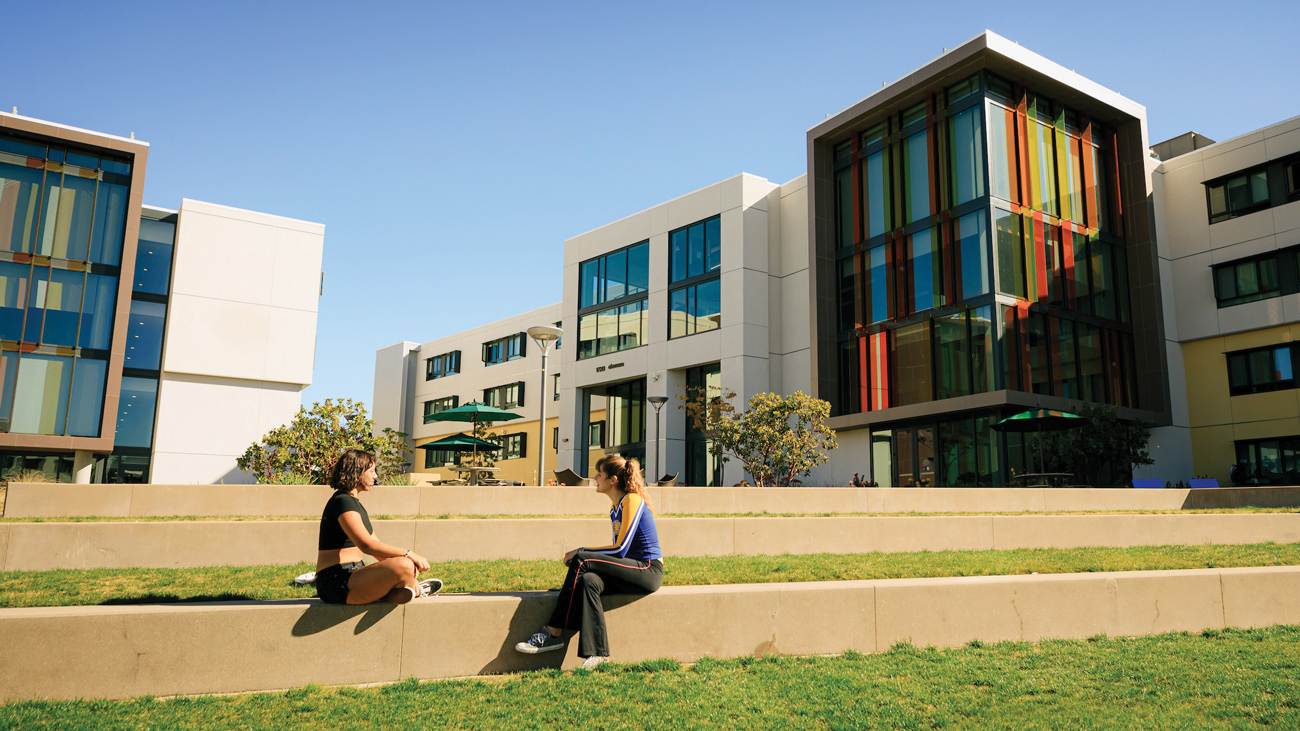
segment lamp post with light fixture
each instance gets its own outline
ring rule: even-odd
[[[668,397],[664,396],[652,396],[647,398],[654,407],[656,412],[656,474],[662,476],[660,456],[664,439],[661,429],[662,427],[660,415],[663,405],[668,401]],[[657,482],[660,477],[656,476],[655,481]]]
[[[539,487],[543,486],[544,464],[544,440],[547,396],[546,389],[547,377],[546,379],[547,357],[551,344],[559,340],[563,332],[561,328],[553,326],[536,326],[528,328],[526,332],[534,341],[540,349],[542,358],[541,375],[541,387],[539,391],[540,412],[539,421],[537,482]]]

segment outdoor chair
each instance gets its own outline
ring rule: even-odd
[[[593,483],[589,479],[582,477],[570,469],[554,471],[555,478],[560,485],[565,486],[589,486]]]
[[[670,475],[666,474],[656,481],[656,486],[675,486],[679,473],[674,473]]]

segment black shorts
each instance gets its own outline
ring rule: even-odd
[[[315,580],[318,598],[327,603],[347,604],[348,584],[351,574],[366,565],[362,562],[358,561],[334,565],[317,572]]]

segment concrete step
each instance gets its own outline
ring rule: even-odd
[[[652,487],[649,492],[660,514],[783,513],[1031,512],[1207,509],[1229,507],[1300,507],[1300,487],[1136,490],[1130,489],[990,488],[746,488]],[[309,516],[319,515],[331,489],[321,486],[235,485],[85,485],[16,483],[10,484],[3,517],[32,517]],[[599,515],[608,511],[607,501],[588,487],[473,487],[379,486],[363,498],[372,515],[413,516],[464,515]]]
[[[333,685],[392,682],[406,677],[430,678],[480,675],[577,664],[575,642],[563,652],[531,657],[515,653],[512,645],[541,626],[554,604],[554,593],[443,595],[404,605],[333,606],[310,600],[0,610],[0,702],[34,698],[121,698],[142,695],[222,693],[279,689],[310,683]],[[723,586],[669,587],[646,597],[610,597],[606,601],[611,648],[618,662],[670,657],[679,661],[767,654],[801,655],[883,651],[899,641],[922,646],[958,646],[968,642],[1135,635],[1300,623],[1300,567],[1279,567]]]
[[[1175,514],[828,517],[794,518],[768,517],[686,518],[663,516],[657,520],[662,546],[668,556],[755,555],[885,552],[1194,544],[1300,543],[1300,513]],[[319,521],[193,521],[46,523],[0,523],[0,568],[21,570],[281,564],[315,560]],[[611,533],[607,518],[547,519],[374,520],[375,535],[390,544],[413,547],[432,561],[509,558],[552,559],[578,546],[607,544]]]

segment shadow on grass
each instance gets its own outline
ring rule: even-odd
[[[131,597],[122,597],[112,598],[99,602],[100,605],[128,605],[151,604],[181,603],[222,602],[249,601],[255,601],[256,598],[241,594],[224,593],[211,595],[196,595],[184,597],[168,594],[149,594]]]

